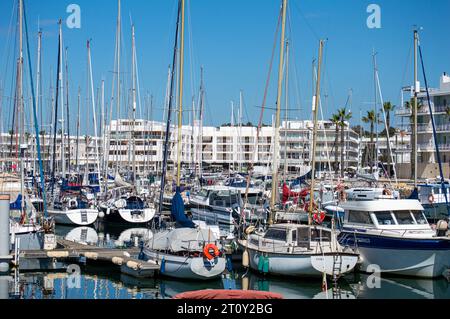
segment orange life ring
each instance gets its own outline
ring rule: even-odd
[[[434,195],[432,194],[430,194],[428,198],[429,203],[433,204],[435,199],[434,200]]]
[[[215,245],[211,243],[211,244],[206,245],[203,250],[203,253],[205,257],[209,260],[211,260],[217,257],[219,257],[220,253],[218,247]]]

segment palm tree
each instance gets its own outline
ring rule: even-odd
[[[377,122],[377,117],[374,110],[370,110],[372,111],[367,111],[367,115],[362,118],[362,121],[365,123],[370,123],[370,144],[369,149],[371,150],[369,154],[374,154],[374,127],[376,120]],[[373,166],[371,162],[370,165],[370,172],[373,173]]]
[[[390,127],[390,122],[391,116],[390,118],[391,113],[396,107],[396,106],[392,104],[392,103],[388,101],[383,104],[383,108],[386,114],[386,122],[388,130],[388,133],[386,134],[389,134]]]
[[[339,165],[338,160],[338,146],[339,128],[339,119],[340,121],[339,114],[337,113],[335,114],[333,114],[331,119],[330,120],[335,126],[335,134],[334,151],[335,159],[334,164],[335,174],[338,174]]]
[[[351,111],[347,111],[345,107],[340,109],[339,109],[337,114],[338,114],[340,130],[341,130],[341,159],[341,178],[344,178],[344,143],[345,129],[347,125],[347,122],[352,118],[352,114]]]

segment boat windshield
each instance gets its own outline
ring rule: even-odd
[[[259,195],[257,194],[248,194],[247,199],[248,204],[255,205],[259,204]],[[244,196],[245,198],[245,193]]]
[[[265,233],[264,237],[265,239],[269,239],[282,241],[286,241],[286,230],[283,229],[271,228]]]
[[[196,196],[203,197],[207,197],[208,194],[208,190],[204,189],[201,189],[196,195]]]
[[[382,211],[378,212],[375,212],[375,215],[379,225],[394,225],[396,224],[394,220],[390,211]]]
[[[416,224],[411,214],[411,211],[407,210],[403,210],[405,211],[395,211],[394,214],[397,221],[399,225],[412,225]]]
[[[417,224],[421,225],[425,225],[429,223],[428,222],[422,211],[412,211],[412,216],[413,214],[415,221],[416,219]]]

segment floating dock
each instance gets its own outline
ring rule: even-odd
[[[74,242],[58,238],[57,243],[59,248],[52,250],[23,250],[19,252],[17,257],[13,255],[13,265],[20,269],[22,260],[26,262],[30,260],[44,260],[56,262],[69,261],[78,263],[97,262],[108,262],[120,267],[121,272],[135,277],[142,278],[153,277],[160,269],[160,265],[152,261],[139,260],[136,256],[140,253],[140,249],[135,247],[129,248],[106,248],[79,244]]]

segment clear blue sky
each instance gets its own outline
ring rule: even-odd
[[[289,75],[290,118],[311,119],[312,73],[312,60],[317,57],[319,38],[327,38],[324,60],[324,71],[322,96],[326,118],[339,107],[345,105],[349,90],[354,91],[351,107],[354,114],[353,125],[359,124],[360,109],[364,112],[372,106],[374,98],[372,51],[376,50],[384,99],[398,105],[400,101],[400,87],[412,83],[412,61],[411,50],[413,25],[422,25],[421,38],[430,85],[437,86],[440,74],[444,71],[450,72],[450,42],[448,38],[448,16],[450,9],[450,0],[371,0],[289,0],[288,36],[291,44]],[[243,119],[257,124],[261,105],[281,0],[229,0],[225,1],[189,0],[186,33],[186,70],[185,105],[190,104],[192,94],[198,92],[200,67],[204,66],[207,95],[206,125],[217,125],[230,121],[231,101],[239,102],[239,90],[243,90],[245,106]],[[66,6],[73,2],[81,6],[82,29],[64,29],[64,43],[69,49],[71,117],[76,116],[76,92],[79,85],[83,95],[82,130],[86,130],[86,119],[92,117],[91,106],[86,111],[86,40],[92,39],[92,56],[95,87],[99,87],[102,77],[106,82],[106,97],[110,98],[114,55],[117,0],[80,0],[64,1],[44,0],[26,1],[34,74],[35,68],[38,19],[43,30],[43,81],[45,100],[49,97],[50,69],[53,87],[55,80],[57,52],[57,19],[67,19]],[[122,0],[123,55],[122,64],[127,89],[130,82],[131,47],[130,16],[135,23],[141,93],[151,92],[155,98],[154,118],[161,119],[167,76],[167,67],[171,64],[176,17],[177,0]],[[3,84],[5,96],[9,96],[14,62],[12,55],[14,50],[9,24],[14,0],[2,0],[0,4],[0,80]],[[371,2],[381,6],[381,29],[368,29],[366,8]],[[278,54],[277,50],[267,104],[270,108],[275,106]],[[11,113],[8,99],[4,98],[2,117],[5,132],[11,124]],[[265,123],[270,122],[274,110],[265,111]],[[46,112],[46,123],[50,118],[49,111]]]

